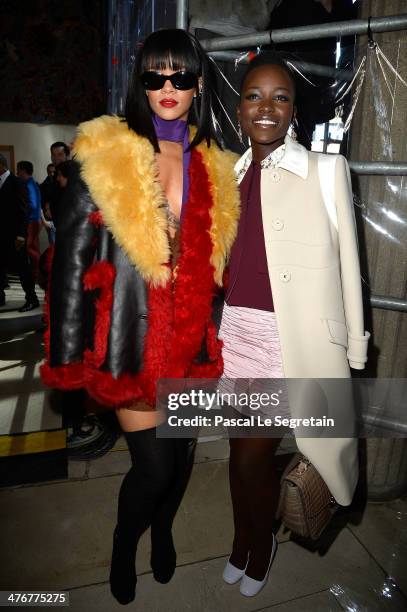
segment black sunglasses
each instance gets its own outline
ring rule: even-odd
[[[163,88],[166,81],[169,80],[174,87],[179,90],[188,90],[197,86],[198,80],[197,75],[191,72],[183,71],[178,71],[168,76],[155,71],[145,71],[140,77],[143,87],[147,90],[158,90]]]

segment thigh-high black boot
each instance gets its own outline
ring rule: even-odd
[[[176,565],[176,553],[172,536],[172,525],[176,514],[186,489],[191,473],[194,460],[195,444],[195,440],[187,439],[174,439],[176,451],[175,481],[171,492],[156,513],[151,526],[151,565],[154,577],[159,583],[168,583],[174,573]]]
[[[156,427],[144,430],[124,433],[132,459],[132,467],[126,475],[120,488],[118,508],[118,521],[114,534],[110,582],[112,594],[121,604],[126,604],[134,599],[136,582],[135,555],[138,541],[143,532],[150,526],[157,511],[166,500],[174,486],[176,470],[176,450],[175,439],[156,438]]]

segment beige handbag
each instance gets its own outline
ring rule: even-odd
[[[281,487],[279,503],[276,515],[288,529],[301,536],[316,540],[328,524],[337,508],[336,502],[325,483],[313,465],[304,457],[300,454],[296,454],[285,470],[281,479]]]

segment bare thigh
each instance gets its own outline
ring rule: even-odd
[[[128,432],[137,431],[156,427],[165,421],[165,412],[163,411],[152,410],[147,404],[142,402],[135,404],[134,408],[120,408],[116,410],[116,416],[123,431]]]

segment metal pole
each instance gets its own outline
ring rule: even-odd
[[[407,175],[407,162],[385,162],[377,161],[379,162],[350,161],[349,164],[351,170],[360,175],[379,175],[402,176]]]
[[[385,309],[394,311],[407,312],[407,301],[397,298],[388,297],[384,297],[372,295],[370,298],[370,303],[373,308]]]
[[[369,426],[373,428],[373,430],[379,434],[378,430],[383,429],[400,434],[399,436],[391,436],[389,435],[385,437],[407,437],[407,424],[403,421],[397,420],[393,418],[382,415],[377,415],[363,414],[362,417],[362,421],[365,426]],[[382,435],[376,437],[384,437],[382,433]]]
[[[176,7],[176,27],[181,29],[188,30],[188,0],[177,0]]]
[[[238,36],[222,37],[218,37],[201,41],[203,48],[207,51],[215,51],[246,48],[273,43],[279,43],[342,36],[362,34],[367,34],[368,26],[368,19],[359,19],[357,20],[352,20],[292,28],[287,28]],[[371,18],[370,25],[372,32],[379,32],[403,30],[407,28],[407,14],[375,18]]]
[[[341,80],[351,81],[354,75],[353,70],[338,70],[329,66],[325,66],[307,62],[293,61],[292,64],[301,71],[307,74],[311,74],[320,76],[324,76],[334,78]],[[215,60],[230,62],[233,62],[240,57],[240,53],[235,51],[215,51],[208,54]],[[249,61],[247,56],[238,62],[246,65]]]

